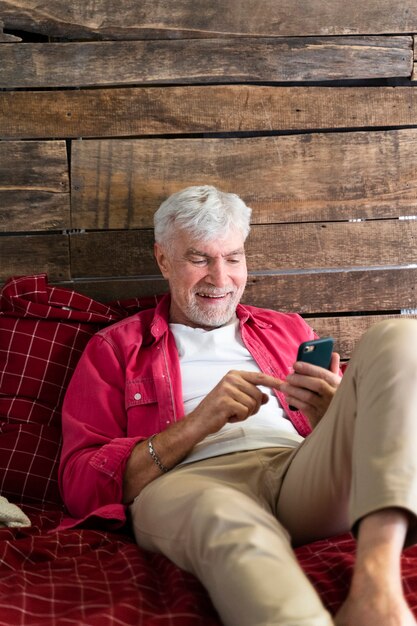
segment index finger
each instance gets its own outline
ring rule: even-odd
[[[244,380],[257,386],[259,385],[264,386],[269,388],[273,388],[278,390],[284,381],[272,376],[266,374],[262,372],[240,371],[239,373]]]

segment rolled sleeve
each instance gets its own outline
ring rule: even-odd
[[[107,476],[117,480],[124,472],[127,460],[136,444],[144,438],[140,437],[130,437],[128,438],[117,438],[108,444],[103,446],[94,453],[90,458],[89,463],[91,467]]]

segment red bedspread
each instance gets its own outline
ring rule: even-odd
[[[180,570],[162,556],[140,550],[128,534],[83,529],[48,532],[60,521],[62,513],[56,510],[33,514],[34,509],[25,507],[25,511],[33,521],[32,528],[0,529],[0,624],[6,626],[24,625],[41,626],[56,624],[74,625],[161,626],[219,626],[219,622],[206,593],[194,577]]]
[[[180,570],[162,556],[143,551],[136,546],[129,534],[85,529],[50,532],[61,519],[62,512],[54,509],[41,513],[30,507],[23,507],[33,522],[32,528],[0,530],[0,626],[49,626],[53,624],[100,626],[220,626],[220,622],[205,591],[194,577]],[[353,560],[354,543],[349,534],[332,540],[320,541],[297,550],[298,557],[304,569],[312,580],[327,607],[334,613],[346,594]],[[417,548],[410,548],[403,558],[406,594],[410,603],[417,614]]]
[[[62,519],[62,503],[57,484],[57,465],[61,443],[60,412],[66,385],[89,337],[101,327],[150,304],[137,301],[105,305],[73,291],[49,287],[45,274],[9,280],[0,294],[0,494],[21,506],[31,519],[32,527],[23,529],[0,529],[0,626],[221,626],[207,594],[195,578],[179,569],[162,556],[140,551],[128,533],[84,529],[53,531]],[[329,610],[334,613],[346,595],[353,564],[354,542],[348,534],[328,541],[320,541],[297,550],[298,558]],[[407,550],[403,558],[404,584],[409,603],[417,615],[417,547]]]

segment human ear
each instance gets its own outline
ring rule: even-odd
[[[160,270],[164,278],[167,279],[169,278],[169,268],[170,266],[169,259],[166,252],[160,244],[156,243],[154,245],[154,255]]]

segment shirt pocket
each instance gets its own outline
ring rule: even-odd
[[[156,403],[157,399],[155,381],[151,378],[143,378],[141,379],[136,379],[131,381],[127,381],[125,389],[125,408],[128,410],[134,407],[140,407]]]
[[[156,386],[155,381],[151,378],[143,378],[127,381],[125,389],[125,408],[127,416],[127,437],[147,437],[160,430],[159,425],[159,411],[156,392]]]

